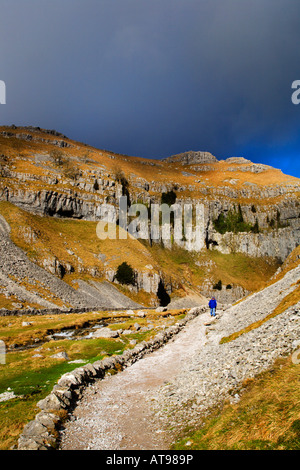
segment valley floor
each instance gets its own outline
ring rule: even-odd
[[[300,277],[300,268],[295,268],[279,281],[260,292],[250,296],[242,302],[219,314],[216,319],[211,319],[208,312],[200,315],[188,323],[182,331],[170,342],[158,351],[143,358],[123,371],[96,383],[88,389],[61,433],[61,449],[104,449],[108,450],[151,449],[169,449],[176,437],[186,426],[195,427],[210,411],[228,399],[233,403],[240,401],[240,391],[246,381],[271,367],[277,358],[290,354],[299,344],[300,319],[299,304],[295,304],[274,317],[270,317],[276,306],[294,290]],[[240,331],[253,324],[257,327],[229,341],[232,333]]]

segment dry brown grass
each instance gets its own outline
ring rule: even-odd
[[[42,266],[43,260],[49,257],[54,257],[66,263],[71,263],[78,275],[81,265],[86,273],[94,267],[103,272],[103,262],[96,256],[102,254],[106,255],[106,261],[113,269],[125,260],[136,269],[141,269],[153,261],[149,252],[137,239],[128,236],[127,240],[122,240],[117,236],[116,240],[99,240],[96,232],[97,222],[71,219],[61,219],[34,215],[6,202],[0,202],[0,212],[5,218],[11,227],[11,237],[14,243],[25,251],[30,258]]]

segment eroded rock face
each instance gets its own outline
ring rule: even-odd
[[[19,190],[6,188],[0,192],[0,200],[5,200],[10,202],[23,209],[40,215],[44,215],[75,218],[89,220],[97,220],[98,202],[99,204],[104,201],[91,198],[92,200],[84,199],[76,195],[76,193],[71,194],[55,191],[45,191]]]
[[[240,286],[224,285],[218,290],[214,288],[214,283],[210,282],[208,278],[207,282],[202,285],[201,288],[202,295],[210,299],[213,295],[217,299],[218,303],[229,305],[234,303],[239,300],[251,293]]]
[[[199,197],[187,198],[181,196],[181,189],[186,190],[177,183],[177,203],[183,205],[188,202],[194,206],[200,203],[204,205],[204,220],[201,229],[201,237],[194,242],[175,240],[177,244],[190,251],[201,251],[204,246],[204,238],[208,249],[213,247],[224,253],[238,251],[255,257],[266,256],[277,258],[282,262],[299,243],[300,217],[300,206],[298,198],[300,186],[295,183],[284,187],[276,185],[257,188],[248,185],[238,189],[227,186],[220,186],[212,189],[207,185],[198,189]],[[42,215],[73,218],[98,221],[103,217],[102,204],[109,203],[116,207],[115,222],[118,218],[118,198],[121,194],[121,187],[111,179],[99,178],[95,187],[95,175],[91,181],[78,181],[73,190],[51,189],[43,190],[21,189],[9,184],[0,190],[0,200],[6,200],[26,210]],[[258,224],[259,233],[252,232],[232,234],[228,233],[220,234],[215,230],[213,222],[222,214],[227,215],[229,211],[236,211],[240,205],[244,221],[252,225]],[[169,186],[154,182],[143,183],[141,187],[139,181],[132,181],[132,191],[138,187],[140,199],[149,206],[152,202],[159,203],[162,192],[170,190]],[[157,243],[163,243],[166,248],[171,248],[173,240],[163,240],[161,235]],[[75,190],[84,184],[84,193]]]
[[[212,236],[212,240],[217,244],[216,249],[225,254],[236,252],[243,253],[251,257],[270,257],[275,258],[282,263],[287,257],[300,243],[300,230],[298,229],[283,228],[276,231],[255,234],[251,233],[239,233],[235,234],[229,232],[223,235],[219,234],[215,232]]]
[[[162,272],[156,272],[151,265],[146,265],[147,270],[135,270],[135,282],[134,286],[131,285],[127,286],[128,289],[135,292],[144,291],[150,294],[154,294],[154,297],[152,301],[154,306],[159,305],[157,304],[166,302],[166,305],[170,300],[170,296],[174,290],[174,289],[178,288],[178,283],[171,278],[164,276]],[[115,278],[116,270],[109,268],[106,272],[106,278],[111,282],[118,284],[118,282]]]
[[[197,151],[189,151],[187,152],[182,153],[175,155],[174,155],[163,160],[164,161],[172,163],[175,162],[180,162],[185,165],[194,164],[211,163],[218,162],[217,158],[210,153],[209,152]]]
[[[207,247],[214,249],[226,254],[238,252],[245,254],[251,257],[271,257],[283,262],[290,253],[299,245],[300,237],[300,228],[299,205],[297,193],[285,197],[275,204],[248,204],[244,203],[239,205],[245,223],[253,227],[256,223],[258,233],[252,230],[245,232],[227,232],[222,234],[217,231],[214,223],[222,213],[226,218],[229,211],[237,211],[238,204],[228,201],[217,200],[210,203],[206,213],[206,239]]]

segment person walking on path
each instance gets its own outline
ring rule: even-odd
[[[215,317],[216,316],[216,312],[217,302],[215,298],[213,296],[209,302],[210,314],[210,315]]]

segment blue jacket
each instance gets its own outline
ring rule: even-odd
[[[217,301],[215,299],[211,299],[209,302],[209,307],[212,308],[216,308],[217,304]]]

